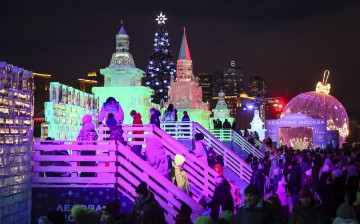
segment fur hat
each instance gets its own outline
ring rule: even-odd
[[[100,214],[96,211],[92,209],[87,209],[80,205],[74,205],[71,210],[71,214],[73,215],[75,223],[80,224],[96,224],[100,223],[101,219],[101,218]]]
[[[178,165],[182,165],[185,161],[185,157],[179,154],[176,154],[175,157],[175,165],[180,166]]]
[[[82,123],[83,125],[87,123],[91,123],[92,121],[92,116],[88,114],[82,117]]]
[[[356,215],[353,209],[350,205],[346,203],[342,203],[338,208],[336,212],[336,216],[341,218],[344,219],[356,219]]]
[[[343,173],[342,170],[338,169],[336,169],[332,171],[332,175],[334,175],[336,177],[341,177]]]
[[[227,221],[227,223],[232,224],[236,224],[236,218],[233,212],[229,210],[226,210],[221,213],[221,217],[219,218],[225,219],[223,220]]]
[[[311,192],[309,187],[305,186],[300,190],[299,195],[299,197],[302,198],[308,197],[313,198],[313,196],[312,192]]]
[[[206,216],[200,216],[198,217],[197,217],[194,224],[212,224],[214,223],[212,219],[210,218],[212,217]]]
[[[137,194],[146,195],[150,192],[149,191],[147,187],[147,183],[145,182],[141,182],[137,187],[135,191],[136,191]]]
[[[249,185],[245,188],[244,192],[245,196],[247,194],[252,194],[260,196],[260,191],[256,185]]]
[[[103,205],[103,210],[107,212],[114,218],[118,216],[119,214],[120,209],[120,205],[118,201],[114,201],[110,202],[104,206]]]

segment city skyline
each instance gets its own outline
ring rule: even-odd
[[[2,3],[3,11],[0,15],[0,22],[3,32],[0,36],[0,60],[40,73],[48,73],[55,77],[74,78],[85,77],[88,72],[95,71],[99,74],[99,69],[110,64],[111,55],[115,52],[115,35],[120,31],[122,19],[130,41],[130,51],[134,58],[136,66],[145,71],[153,46],[153,38],[158,25],[156,19],[160,12],[166,15],[167,20],[165,26],[169,33],[170,49],[177,61],[182,36],[183,26],[186,26],[189,47],[194,65],[194,74],[209,73],[229,65],[232,59],[243,69],[245,79],[251,76],[261,76],[269,85],[269,91],[272,96],[279,96],[288,90],[290,96],[309,91],[314,91],[317,82],[322,80],[324,70],[330,70],[331,94],[348,108],[360,106],[360,100],[356,97],[359,80],[357,68],[360,46],[357,42],[360,37],[359,24],[360,4],[356,1],[334,1],[325,3],[309,1],[277,2],[259,1],[255,3],[248,1],[229,1],[221,4],[211,1],[206,3],[185,1],[173,3],[160,1],[156,3],[141,1],[134,2],[128,1],[107,1],[101,2],[89,1],[82,3],[78,1],[57,3],[44,1],[30,2],[20,1]]]

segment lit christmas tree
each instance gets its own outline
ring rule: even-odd
[[[171,51],[169,50],[170,42],[169,44],[168,32],[165,30],[164,25],[167,18],[161,12],[157,19],[159,27],[155,33],[154,42],[154,49],[152,55],[150,56],[146,74],[145,83],[146,86],[154,90],[155,93],[152,97],[152,102],[159,104],[161,100],[167,103],[168,94],[168,90],[170,86],[170,77],[176,77],[176,70],[175,65]]]

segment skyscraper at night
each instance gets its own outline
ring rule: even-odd
[[[203,99],[204,102],[209,102],[212,100],[212,96],[213,86],[212,77],[210,73],[199,73],[197,77],[199,80],[199,86],[201,86],[202,87]]]

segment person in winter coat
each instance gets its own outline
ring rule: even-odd
[[[146,155],[148,163],[159,172],[165,176],[166,177],[168,177],[170,170],[168,166],[168,161],[166,153],[165,155],[165,150],[161,141],[161,140],[154,137],[149,137],[148,139],[147,137],[146,151]]]
[[[322,204],[323,207],[328,216],[330,216],[331,210],[331,201],[330,194],[332,190],[331,187],[331,177],[332,173],[330,171],[329,165],[324,165],[323,167],[322,174],[319,180],[318,187],[318,192],[317,192],[320,197]]]
[[[134,124],[136,128],[137,127],[141,124],[142,124],[142,122],[141,118],[142,118],[140,113],[138,113],[134,110],[133,109],[130,113],[130,114],[133,119],[133,126]],[[133,131],[133,134],[143,134],[143,131]],[[144,141],[144,139],[142,138],[135,138],[134,141]]]
[[[250,182],[251,185],[255,185],[259,190],[260,191],[259,195],[260,195],[262,199],[264,196],[265,178],[265,177],[262,170],[262,165],[257,163],[253,163],[253,167],[252,165],[253,171]]]
[[[207,149],[208,155],[208,166],[212,168],[214,168],[214,167],[216,163],[216,154],[213,149],[212,147],[209,147],[208,151]]]
[[[349,164],[346,169],[347,169],[346,186],[346,191],[348,195],[348,197],[349,203],[353,204],[356,200],[356,194],[359,187],[359,181],[360,179],[358,173],[357,168],[355,164]]]
[[[214,222],[218,221],[219,217],[220,205],[222,209],[222,211],[228,210],[233,212],[234,210],[234,203],[233,198],[231,192],[231,187],[228,181],[222,176],[219,176],[215,178],[215,191],[211,202],[208,203],[208,205],[211,209],[211,215],[210,215]]]
[[[341,169],[336,169],[332,171],[332,175],[330,186],[330,196],[329,194],[331,208],[330,213],[330,218],[335,218],[337,209],[344,201],[345,195],[345,178]]]
[[[272,204],[266,201],[260,196],[260,192],[258,188],[254,185],[250,185],[246,187],[244,192],[245,196],[245,200],[242,206],[238,208],[236,216],[237,220],[237,223],[242,224],[262,224],[277,223],[282,224],[283,222],[281,215],[275,208],[273,208]]]
[[[282,173],[280,168],[278,164],[278,162],[276,158],[273,158],[271,161],[271,165],[269,171],[269,175],[270,183],[272,184],[273,188],[273,192],[275,193],[277,191],[278,183],[281,179],[282,177]]]
[[[291,213],[290,218],[288,224],[330,224],[332,220],[330,220],[321,206],[313,197],[313,196],[310,190],[307,186],[304,186],[300,191],[299,193],[300,199],[298,204],[296,205]]]
[[[169,104],[167,109],[165,111],[162,118],[162,121],[166,121],[170,122],[172,121],[176,121],[178,120],[177,115],[177,110],[175,109],[174,108],[173,104]]]
[[[338,208],[336,212],[336,218],[334,219],[333,224],[359,224],[358,220],[357,222],[356,214],[352,206],[351,206],[347,203],[342,203]]]
[[[99,124],[101,124],[105,117],[106,121],[105,122],[107,121],[108,115],[110,113],[112,113],[117,121],[118,124],[122,124],[124,119],[124,113],[121,106],[120,105],[115,99],[114,97],[108,97],[106,101],[101,108],[100,113],[98,119]]]
[[[206,141],[204,140],[204,136],[202,133],[198,133],[194,135],[196,136],[195,137],[194,146],[192,153],[194,154],[194,156],[198,158],[198,161],[200,161],[204,164],[208,164],[207,153],[206,145]]]
[[[79,143],[80,144],[94,144],[92,143],[88,143],[80,142],[83,141],[95,141],[99,138],[95,130],[95,126],[92,122],[92,116],[90,115],[85,115],[82,119],[82,127],[77,137],[77,141],[80,141]],[[96,155],[96,151],[90,151],[86,150],[80,152],[81,155],[85,155],[90,156],[88,155],[94,156]],[[80,166],[96,166],[96,162],[92,162],[85,161],[81,162],[80,161]],[[83,177],[93,177],[97,174],[89,172],[88,172],[82,172],[80,175]]]
[[[152,192],[149,191],[145,182],[141,182],[138,186],[135,191],[136,193],[136,197],[133,209],[131,214],[129,218],[131,220],[127,223],[138,224],[165,224],[164,210],[155,198]]]
[[[296,162],[293,162],[291,168],[289,171],[290,173],[288,179],[288,187],[290,195],[292,200],[292,204],[295,206],[297,203],[298,205],[299,197],[299,192],[302,186],[302,178],[301,169],[299,165],[298,166]]]
[[[185,112],[184,110],[182,119],[183,123],[185,121],[190,121],[190,118],[186,110]]]
[[[288,192],[286,188],[286,182],[284,177],[282,180],[278,182],[278,187],[276,192],[275,192],[280,200],[282,207],[282,214],[287,220],[289,217],[289,208],[287,199],[288,195]]]
[[[216,163],[213,168],[219,175],[223,175],[224,160],[222,155],[217,155],[216,158]]]
[[[122,126],[118,124],[112,113],[109,113],[108,116],[108,120],[107,118],[106,125],[109,127],[110,131],[110,135],[109,140],[114,140],[119,141],[122,143],[124,143],[123,132]]]
[[[152,108],[151,107],[150,113],[151,115],[150,120],[150,124],[154,124],[156,127],[160,128],[160,118],[161,114],[160,111],[156,110],[158,109]]]
[[[185,157],[179,154],[176,154],[175,157],[175,161],[172,162],[172,167],[170,173],[170,180],[175,184],[182,190],[186,193],[189,194],[190,192],[190,188],[189,181],[187,177],[187,175],[184,169],[183,168],[185,161]]]

